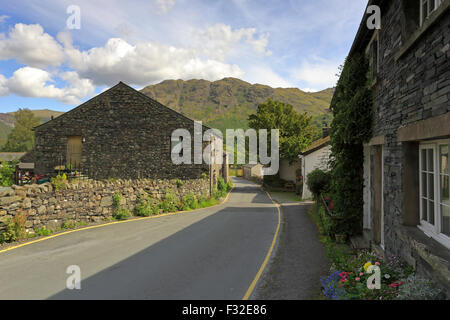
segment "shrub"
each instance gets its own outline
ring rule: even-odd
[[[331,178],[331,174],[322,170],[318,169],[315,169],[307,175],[307,184],[309,189],[313,194],[316,199],[318,199],[320,195],[320,194],[324,193],[328,191],[330,187]]]
[[[123,208],[121,202],[122,204],[122,199],[123,199],[121,194],[117,192],[117,193],[114,194],[113,199],[113,206],[114,210],[113,214],[113,218],[117,220],[125,220],[132,216],[128,209]]]
[[[179,179],[177,179],[176,182],[177,188],[181,188],[183,186],[183,182]]]
[[[131,217],[131,214],[129,210],[124,208],[120,208],[114,211],[113,218],[117,220],[126,220]]]
[[[19,239],[25,238],[26,234],[25,229],[25,224],[27,219],[27,215],[26,214],[18,213],[11,219],[9,221],[7,225],[6,230],[3,230],[0,234],[0,243],[7,242],[11,242],[15,241]]]
[[[56,191],[67,188],[66,187],[67,182],[67,178],[66,174],[60,175],[59,173],[55,178],[51,178],[51,183]]]
[[[198,208],[198,202],[196,196],[192,193],[190,193],[182,198],[182,210],[187,210],[194,209]]]
[[[74,221],[70,220],[66,220],[65,222],[64,220],[61,226],[62,229],[74,229],[76,227],[76,223]]]
[[[0,186],[7,187],[11,186],[13,183],[13,175],[15,170],[13,166],[10,163],[6,162],[2,162],[0,165]]]
[[[49,236],[51,234],[51,230],[44,228],[46,227],[42,227],[34,230],[35,236]]]
[[[181,207],[179,200],[177,196],[172,190],[168,189],[161,204],[161,209],[166,213],[174,212],[178,211],[179,207]]]
[[[138,197],[138,199],[135,210],[136,216],[146,217],[159,214],[159,204],[156,199],[155,199],[148,195],[144,194]]]

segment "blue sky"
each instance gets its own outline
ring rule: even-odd
[[[348,53],[367,4],[367,0],[272,0],[131,0],[125,1],[111,0],[81,1],[19,0],[2,3],[0,10],[0,112],[8,112],[23,108],[67,111],[122,80],[138,89],[168,79],[205,79],[213,81],[228,77],[236,77],[252,83],[266,84],[275,87],[297,87],[306,91],[318,91],[335,85],[337,69]],[[69,17],[67,9],[71,4],[80,7],[80,29],[69,29],[66,24]]]

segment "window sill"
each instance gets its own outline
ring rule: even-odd
[[[421,230],[417,227],[400,226],[396,228],[396,232],[399,237],[408,244],[411,249],[411,252],[423,259],[433,270],[433,271],[440,279],[446,283],[447,287],[450,287],[450,250],[434,239],[428,236]]]
[[[450,1],[445,1],[442,5],[437,8],[435,12],[433,12],[431,16],[424,21],[423,25],[410,36],[410,37],[395,56],[395,61],[399,60],[403,56],[426,32],[432,25],[440,19],[450,6]]]

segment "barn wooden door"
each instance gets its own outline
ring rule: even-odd
[[[81,163],[82,151],[82,137],[80,136],[71,136],[68,138],[67,157],[67,165],[71,165],[73,169],[74,168],[80,168]]]

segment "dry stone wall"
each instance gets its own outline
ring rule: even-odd
[[[51,229],[59,228],[63,222],[98,222],[112,218],[113,210],[113,195],[118,192],[122,195],[123,207],[133,212],[139,195],[148,194],[158,199],[162,199],[168,188],[180,197],[193,193],[197,196],[209,196],[209,179],[204,179],[178,180],[151,180],[147,179],[135,180],[112,180],[106,181],[82,180],[68,183],[65,189],[55,190],[52,184],[48,183],[40,185],[16,186],[0,192],[0,231],[6,228],[7,223],[17,214],[25,214],[27,218],[25,226],[28,230],[44,227]]]

